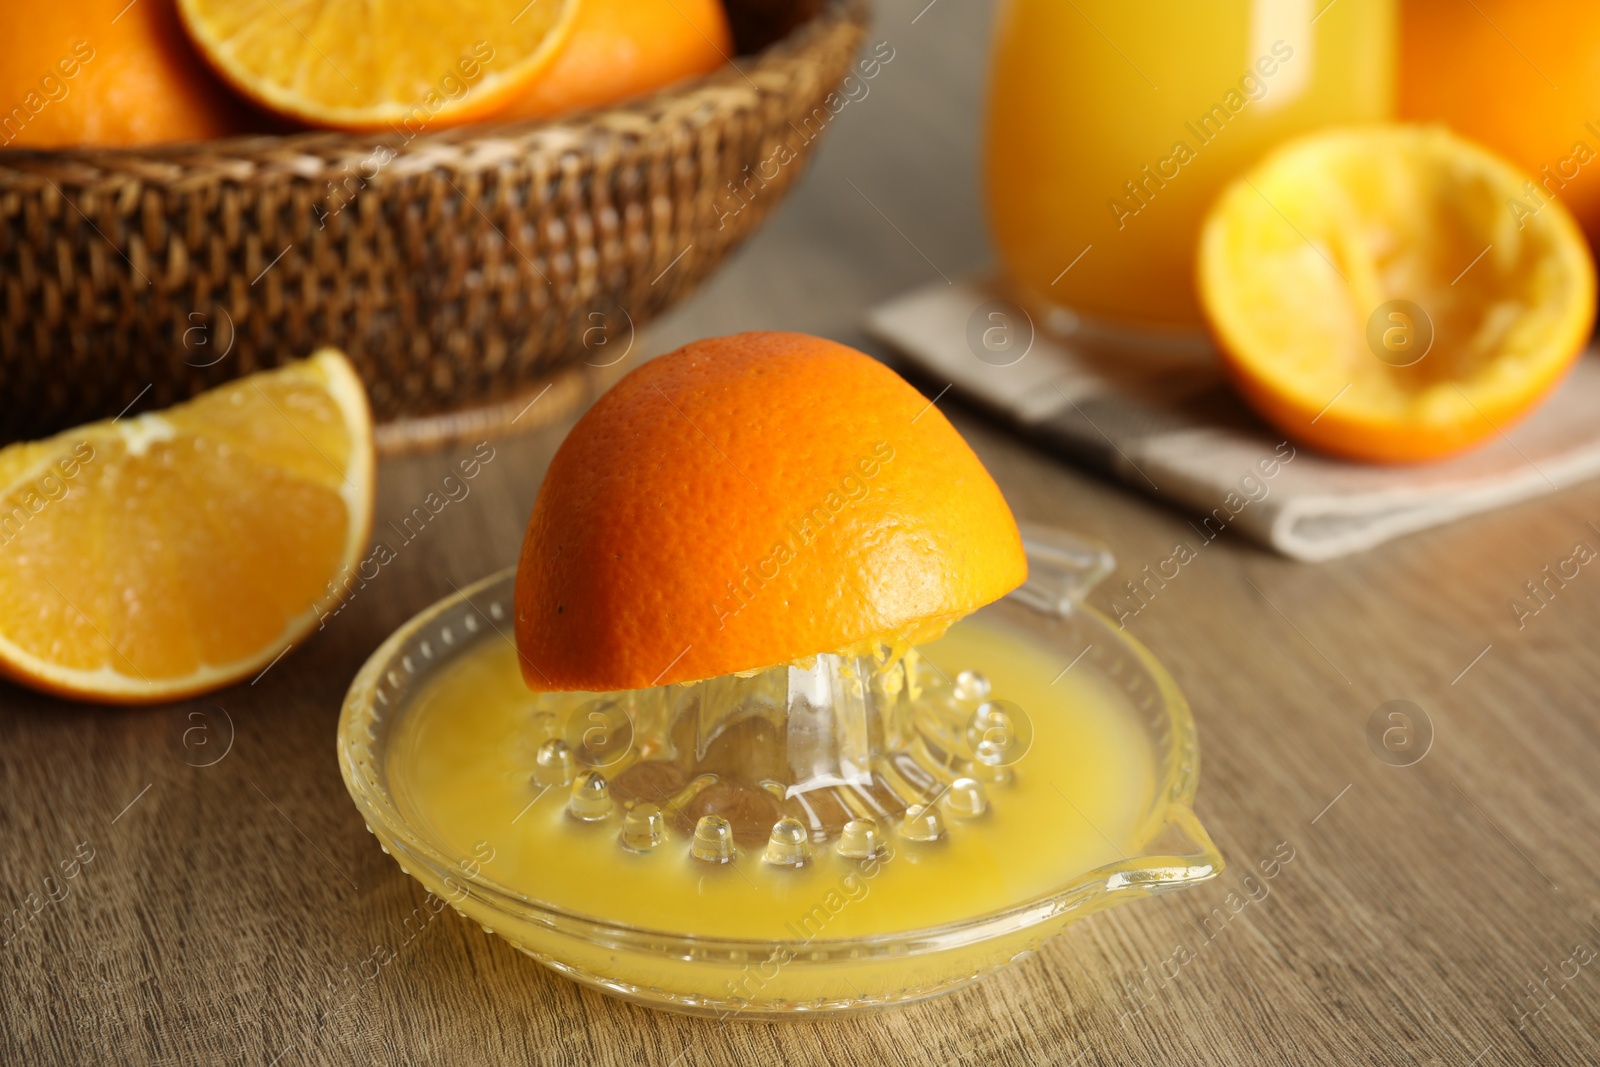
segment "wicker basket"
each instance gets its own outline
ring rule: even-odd
[[[496,405],[504,409],[564,368],[613,362],[637,327],[686,294],[782,200],[831,116],[823,101],[846,73],[865,29],[866,0],[728,0],[741,58],[714,74],[630,104],[545,123],[483,124],[418,135],[319,133],[248,137],[147,149],[0,152],[0,438],[8,442],[136,408],[168,405],[226,380],[334,344],[347,352],[364,377],[379,422]]]

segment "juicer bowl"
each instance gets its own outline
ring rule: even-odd
[[[1170,676],[1144,647],[1083,601],[1084,594],[1113,568],[1108,551],[1057,530],[1023,528],[1031,575],[1024,586],[981,612],[1036,635],[1074,659],[1072,669],[1093,673],[1126,703],[1155,770],[1134,838],[1141,846],[1111,863],[1073,874],[1051,891],[1010,907],[927,928],[868,936],[762,940],[648,929],[559,908],[494,882],[476,861],[404,816],[390,787],[388,755],[397,728],[431,678],[485,641],[511,641],[514,570],[502,571],[432,605],[399,628],[369,658],[346,693],[336,743],[345,783],[369,829],[406,872],[461,913],[547,966],[587,985],[648,1006],[722,1018],[751,1018],[891,1006],[953,991],[1029,953],[1067,924],[1116,903],[1206,880],[1220,873],[1224,861],[1192,811],[1199,770],[1197,738],[1191,712]]]

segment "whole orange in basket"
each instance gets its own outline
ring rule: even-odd
[[[506,119],[543,117],[577,109],[612,103],[642,95],[682,80],[708,73],[730,60],[734,46],[721,0],[582,0],[569,36],[552,63],[497,117]]]
[[[1508,158],[1536,184],[1521,197],[1531,205],[1558,196],[1573,212],[1591,240],[1600,244],[1600,5],[1570,0],[1407,0],[1401,5],[1402,19],[1399,108],[1402,119],[1442,122]]]
[[[361,0],[177,0],[184,25],[202,53],[223,77],[249,98],[277,113],[314,125],[351,129],[397,128],[413,133],[465,122],[497,111],[529,86],[560,50],[582,0],[419,0],[396,4],[374,4]]]
[[[1017,524],[988,472],[939,410],[889,368],[848,347],[800,333],[749,333],[698,341],[634,369],[579,420],[556,454],[537,497],[515,577],[516,633],[525,681],[536,690],[627,690],[764,668],[815,654],[928,641],[956,619],[1016,588],[1027,575]]]
[[[73,0],[69,3],[17,3],[0,6],[0,146],[50,148],[80,145],[130,145],[212,138],[244,130],[251,123],[247,111],[207,68],[183,33],[172,0]]]
[[[1284,145],[1231,185],[1212,208],[1201,231],[1199,289],[1209,324],[1239,391],[1260,414],[1290,438],[1346,458],[1399,464],[1444,457],[1496,436],[1530,411],[1560,380],[1586,344],[1595,315],[1595,270],[1581,231],[1559,200],[1525,212],[1514,211],[1527,179],[1510,164],[1442,127],[1376,126],[1321,131]]]
[[[371,425],[364,389],[344,356],[327,349],[306,361],[246,377],[172,408],[83,426],[46,440],[0,449],[0,672],[34,688],[101,702],[144,703],[177,699],[255,676],[315,628],[357,582],[355,569],[370,531],[375,477]]]

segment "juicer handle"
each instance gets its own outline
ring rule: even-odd
[[[1109,548],[1097,542],[1054,527],[1023,523],[1019,525],[1029,564],[1029,575],[1025,583],[1011,595],[1036,609],[1049,614],[1069,614],[1095,585],[1111,574],[1115,567],[1115,559]]]

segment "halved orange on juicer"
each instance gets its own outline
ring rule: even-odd
[[[802,334],[767,332],[701,340],[647,363],[619,382],[578,422],[555,456],[538,496],[522,550],[516,580],[516,631],[525,679],[534,690],[619,691],[753,671],[820,654],[931,641],[951,622],[1019,586],[1028,572],[1017,525],[994,480],[940,411],[888,367],[846,346]]]
[[[1294,440],[1352,459],[1386,463],[1416,462],[1449,456],[1497,435],[1531,410],[1559,382],[1588,341],[1595,314],[1595,271],[1585,239],[1567,209],[1500,158],[1441,127],[1373,126],[1317,132],[1283,146],[1228,188],[1213,207],[1202,229],[1198,272],[1202,303],[1227,368],[1243,397],[1268,421]]]

